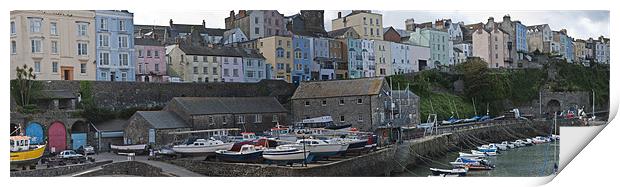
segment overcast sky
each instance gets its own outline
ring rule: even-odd
[[[527,26],[548,23],[552,30],[559,30],[563,28],[567,29],[569,35],[575,38],[586,39],[590,37],[594,38],[602,35],[609,38],[609,11],[588,10],[580,11],[571,11],[567,10],[555,11],[395,11],[392,10],[388,11],[372,11],[383,14],[383,21],[384,27],[392,26],[396,28],[404,29],[404,20],[412,17],[416,23],[432,21],[444,18],[450,18],[454,22],[462,21],[468,24],[482,22],[486,22],[489,17],[494,17],[496,22],[500,22],[504,15],[509,14],[512,20],[518,20]],[[173,19],[174,23],[193,24],[201,24],[205,19],[207,27],[216,28],[224,28],[224,20],[229,14],[229,10],[218,11],[212,10],[207,10],[203,11],[197,10],[134,10],[135,24],[145,24],[168,25],[169,19]],[[331,31],[331,20],[337,17],[338,10],[327,10],[324,15],[325,19],[325,26],[327,31]],[[298,13],[298,10],[278,10],[286,16]],[[343,10],[343,17],[352,11]]]

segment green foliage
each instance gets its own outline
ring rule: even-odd
[[[594,91],[596,103],[600,104],[609,103],[609,87],[610,73],[609,66],[599,65],[595,64],[591,67],[584,67],[578,64],[560,63],[554,63],[558,70],[558,77],[556,82],[549,87],[554,91]]]
[[[427,116],[433,113],[438,115],[438,119],[447,119],[452,116],[457,117],[457,111],[458,113],[458,117],[463,118],[467,118],[471,117],[475,114],[473,106],[471,102],[459,96],[447,93],[432,93],[425,97],[420,97],[420,107],[421,119],[424,123]],[[481,110],[477,108],[479,116]]]
[[[16,67],[16,80],[11,80],[10,85],[10,93],[13,98],[18,106],[24,107],[30,105],[32,100],[33,100],[41,95],[41,83],[36,81],[36,74],[34,74],[32,67],[28,67],[26,64],[22,67]]]

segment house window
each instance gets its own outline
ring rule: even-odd
[[[58,35],[57,24],[56,22],[51,22],[50,25],[50,34],[53,35]]]
[[[16,54],[16,41],[11,41],[11,54]]]
[[[310,102],[309,101],[305,101],[305,106],[310,106]]]
[[[35,61],[34,64],[34,72],[36,73],[40,73],[41,66],[40,61]]]
[[[193,56],[193,60],[194,62],[198,62],[198,56]]]
[[[230,76],[229,73],[229,69],[224,69],[223,76],[229,77]]]
[[[58,73],[58,62],[54,61],[52,63],[52,72],[54,73]]]
[[[193,72],[194,74],[198,74],[198,67],[193,67]]]
[[[260,27],[256,27],[254,31],[255,34],[259,34],[260,29],[258,28]]]
[[[119,30],[121,31],[125,31],[125,20],[119,20]]]
[[[99,57],[100,65],[109,65],[109,59],[110,61],[109,56],[110,54],[106,52],[103,52],[99,54],[100,58]]]
[[[244,124],[245,123],[245,119],[243,115],[239,115],[237,118],[237,124]]]
[[[143,58],[142,51],[143,50],[138,50],[138,56],[139,58]]]
[[[276,114],[275,113],[272,117],[272,122],[278,122],[279,121],[278,117],[280,117]]]
[[[246,77],[251,78],[255,77],[254,76],[254,71],[247,71],[246,73]]]
[[[15,35],[16,33],[16,25],[14,21],[11,21],[10,23],[10,27],[11,35]]]
[[[345,116],[340,116],[340,122],[345,122]]]
[[[159,70],[160,72],[159,68],[159,64],[155,64],[155,68],[154,66],[155,70],[156,71],[158,72]]]
[[[255,114],[255,123],[262,123],[262,115],[260,114]]]
[[[80,73],[82,74],[86,74],[87,64],[85,63],[81,63],[80,66]]]
[[[127,72],[121,72],[121,81],[127,81]]]
[[[155,50],[157,51],[154,51],[154,56],[155,58],[159,58],[159,51]],[[206,57],[204,57],[205,59],[204,61],[206,62]]]
[[[362,114],[358,114],[358,121],[361,121],[359,122],[363,121],[363,115]]]
[[[103,35],[99,35],[99,46],[105,47],[109,47],[109,35],[101,34]]]
[[[327,102],[326,100],[322,100],[322,106],[326,106]]]
[[[84,56],[88,55],[88,47],[87,43],[78,43],[78,55],[80,56]]]
[[[344,99],[340,99],[339,101],[339,105],[344,105],[345,104],[345,100]]]
[[[32,40],[31,41],[31,49],[32,53],[41,53],[42,41],[39,39],[34,39]]]
[[[122,53],[120,54],[119,55],[119,64],[122,66],[126,66],[130,65],[128,63],[128,54],[126,53]]]
[[[203,67],[203,72],[204,74],[208,74],[208,67]],[[157,64],[156,63],[156,65],[157,65]]]
[[[222,123],[225,124],[227,123],[227,119],[226,116],[222,116]],[[216,81],[217,81],[217,80],[216,79]]]
[[[105,72],[101,72],[101,74],[100,74],[102,79],[104,80],[108,80],[107,73]]]
[[[51,53],[54,54],[58,54],[58,41],[51,41]]]
[[[216,67],[213,67],[212,72],[213,75],[218,75],[218,72]]]
[[[357,104],[362,104],[362,102],[363,104],[362,99],[357,99]]]
[[[208,117],[208,122],[210,125],[214,125],[214,118],[211,116]]]
[[[108,28],[108,20],[104,18],[103,17],[100,21],[100,29],[103,30],[107,30]]]
[[[29,18],[30,28],[30,32],[34,33],[38,33],[41,32],[41,28],[42,20],[41,18]]]
[[[150,58],[151,56],[151,50],[147,50],[147,58]]]
[[[77,24],[78,30],[78,36],[86,36],[87,34],[88,28],[88,24],[86,23],[79,23]]]
[[[128,46],[128,36],[119,36],[119,47],[122,48],[127,48]]]

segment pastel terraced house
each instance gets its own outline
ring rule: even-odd
[[[134,41],[133,18],[133,13],[126,11],[104,10],[96,10],[95,14],[97,46],[97,54],[98,58],[97,63],[97,80],[102,81],[135,81],[135,65],[134,61],[135,57]]]
[[[33,68],[37,80],[96,80],[95,23],[95,11],[59,10],[16,10],[10,12],[10,53],[10,75],[11,79],[16,79],[16,68],[24,65]]]
[[[135,49],[137,53],[135,61],[136,67],[136,81],[141,82],[168,82],[168,78],[166,70],[166,64],[165,47],[158,40],[150,38],[134,38]]]

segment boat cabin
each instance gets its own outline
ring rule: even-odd
[[[30,137],[26,136],[11,136],[10,139],[10,148],[11,152],[13,152],[24,151],[29,150],[30,144]]]
[[[245,140],[253,140],[257,139],[257,137],[255,133],[251,132],[242,132],[241,135],[242,135],[242,139]]]
[[[298,140],[297,143],[309,145],[317,145],[323,143],[319,141],[323,141],[321,140],[307,139],[305,140]]]

